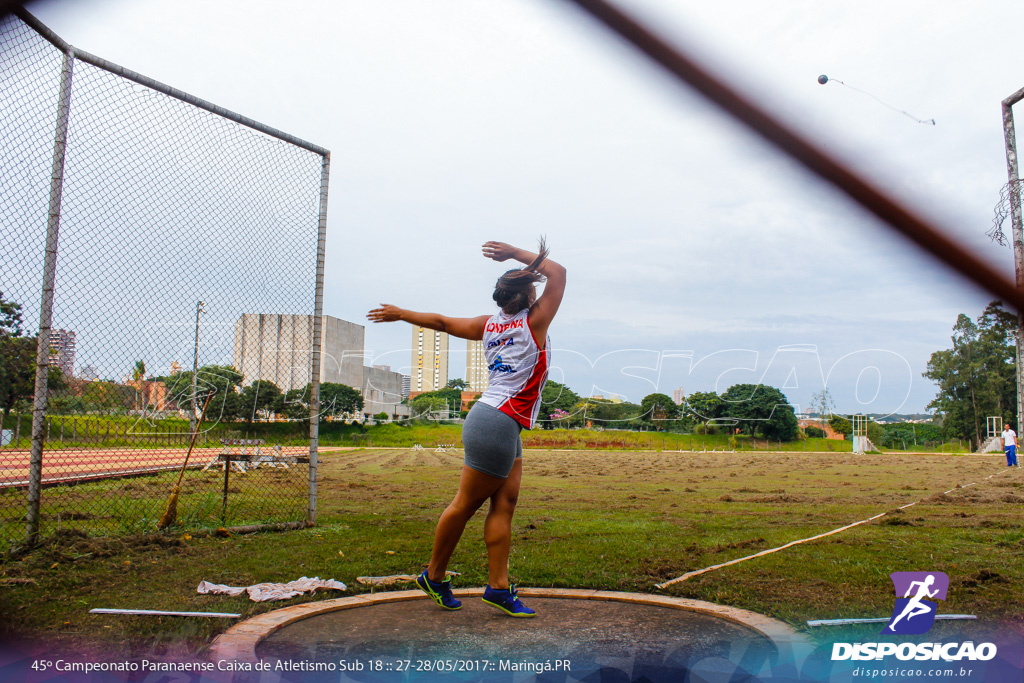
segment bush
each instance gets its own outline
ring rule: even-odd
[[[374,416],[374,420],[380,422],[386,422],[390,417],[387,412],[382,411]]]
[[[826,434],[824,430],[817,427],[809,426],[805,428],[806,437],[811,438],[825,438]]]

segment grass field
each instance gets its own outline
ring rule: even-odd
[[[539,450],[526,452],[523,487],[514,527],[512,574],[521,585],[659,592],[653,585],[684,573],[817,534],[888,511],[881,519],[820,540],[701,575],[664,592],[754,610],[800,627],[807,619],[889,616],[893,602],[890,571],[944,570],[952,581],[943,612],[971,614],[1024,634],[1024,525],[1024,472],[1005,469],[1002,456],[817,453],[699,453]],[[398,449],[364,449],[321,454],[318,527],[301,531],[221,537],[194,533],[97,538],[66,528],[29,555],[0,565],[0,614],[0,637],[26,645],[125,656],[194,656],[234,621],[89,615],[90,607],[239,612],[247,616],[298,602],[336,597],[332,592],[270,604],[253,604],[246,599],[196,595],[199,581],[239,585],[316,576],[344,581],[353,593],[368,590],[354,582],[357,576],[419,572],[429,555],[434,521],[455,491],[462,454]],[[481,515],[472,521],[451,565],[463,587],[486,583]],[[894,508],[921,500],[898,514]]]

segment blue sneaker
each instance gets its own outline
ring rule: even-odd
[[[536,612],[522,604],[518,597],[517,592],[514,585],[510,585],[510,589],[495,589],[487,585],[482,599],[484,603],[497,608],[506,613],[507,615],[518,618],[527,618],[536,616]]]
[[[447,577],[441,582],[435,582],[429,579],[427,575],[427,570],[424,570],[422,574],[416,578],[416,584],[436,603],[441,607],[448,610],[456,610],[460,609],[462,605],[461,601],[454,598],[451,591],[451,577]]]

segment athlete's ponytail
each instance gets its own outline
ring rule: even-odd
[[[506,314],[513,315],[529,307],[531,294],[534,290],[534,285],[546,279],[537,270],[549,254],[545,238],[541,237],[537,256],[533,262],[523,268],[509,270],[498,279],[492,298]]]

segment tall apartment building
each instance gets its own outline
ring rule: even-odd
[[[466,380],[469,392],[483,392],[489,387],[489,374],[482,340],[467,340],[467,357]]]
[[[58,367],[66,377],[74,377],[76,345],[76,332],[62,329],[50,329],[50,365]]]
[[[685,391],[683,387],[679,387],[673,391],[672,397],[675,404],[681,406],[685,399]]]
[[[417,326],[412,327],[412,347],[410,392],[424,392],[433,391],[446,387],[448,379],[449,334]]]

